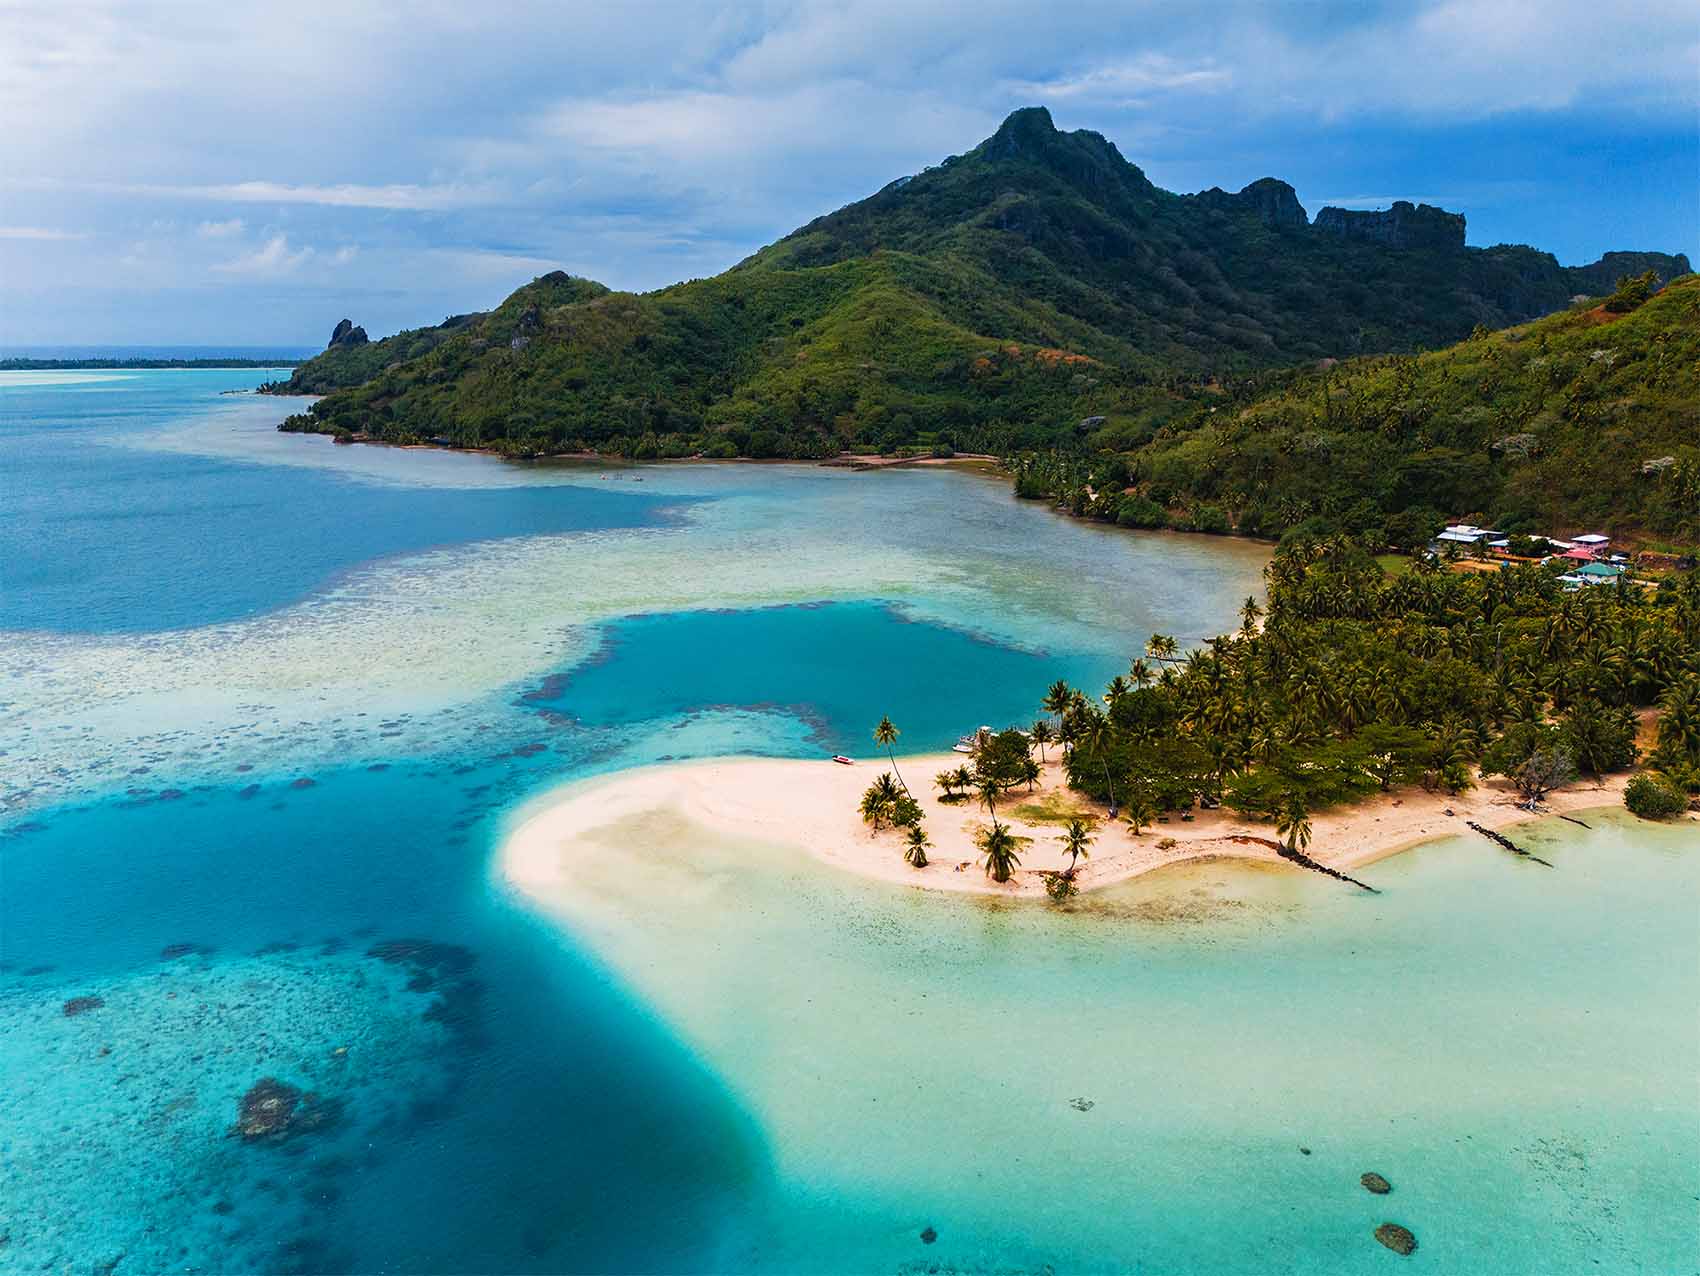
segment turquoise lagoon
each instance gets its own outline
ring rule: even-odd
[[[976,723],[1026,719],[1051,678],[1101,683],[1156,629],[1193,641],[1230,626],[1264,559],[1247,543],[1114,533],[1014,502],[1003,485],[951,471],[851,474],[804,466],[548,467],[280,436],[271,427],[291,405],[237,394],[265,372],[153,372],[0,379],[0,1094],[0,1270],[229,1271],[1367,1271],[1400,1264],[1369,1237],[1384,1217],[1413,1227],[1427,1271],[1695,1271],[1700,958],[1694,831],[1608,818],[1533,827],[1551,871],[1468,841],[1440,843],[1365,870],[1386,893],[1372,900],[1308,875],[1200,865],[1099,894],[1070,909],[945,899],[846,878],[787,849],[731,841],[658,817],[614,829],[574,898],[539,906],[508,896],[490,866],[503,830],[559,783],[670,757],[866,751],[869,723],[890,711],[913,748],[939,747]],[[327,1097],[338,1119],[274,1144],[232,1137],[240,1094],[268,1075]],[[1387,1199],[1356,1186],[1368,1168],[1394,1180]]]

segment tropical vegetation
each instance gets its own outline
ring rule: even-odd
[[[1460,519],[1507,532],[1639,531],[1691,546],[1700,541],[1700,276],[1688,275],[1655,292],[1656,275],[1627,278],[1607,301],[1582,300],[1559,314],[1494,333],[1481,327],[1467,339],[1431,353],[1376,355],[1337,363],[1331,359],[1225,384],[1186,410],[1091,448],[1064,446],[1011,459],[1016,493],[1049,501],[1077,515],[1131,527],[1278,535],[1316,516],[1378,545],[1407,548],[1425,544],[1444,522]]]
[[[1102,801],[1139,799],[1140,813],[1222,802],[1248,814],[1276,820],[1284,844],[1303,850],[1310,812],[1410,783],[1456,792],[1474,783],[1473,772],[1510,777],[1531,804],[1575,774],[1623,770],[1639,759],[1638,714],[1664,707],[1652,761],[1685,786],[1700,788],[1700,576],[1691,571],[1650,589],[1632,583],[1567,593],[1551,569],[1532,565],[1468,577],[1425,567],[1392,577],[1353,538],[1319,526],[1287,538],[1268,569],[1269,602],[1262,626],[1212,640],[1144,685],[1119,679],[1102,707],[1083,695],[1046,694],[1047,706],[1067,698],[1061,727],[1069,782]]]
[[[1096,132],[1060,133],[1041,107],[1016,112],[981,146],[810,223],[724,273],[637,296],[557,272],[539,277],[492,310],[360,345],[338,342],[273,390],[326,395],[283,428],[397,442],[432,442],[526,456],[591,450],[633,458],[831,456],[845,449],[1008,454],[1056,448],[1071,457],[1117,456],[1197,430],[1199,414],[1252,393],[1271,369],[1372,353],[1415,351],[1563,308],[1575,294],[1608,292],[1616,273],[1649,269],[1665,279],[1688,270],[1683,257],[1613,253],[1592,267],[1567,268],[1530,247],[1465,248],[1463,219],[1427,207],[1400,212],[1401,232],[1390,244],[1353,232],[1355,213],[1309,220],[1289,186],[1268,178],[1237,193],[1174,194],[1159,189]],[[1205,506],[1227,507],[1200,494],[1190,518],[1227,529]],[[1169,518],[1160,500],[1128,511]]]

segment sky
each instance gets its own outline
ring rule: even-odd
[[[985,139],[1012,108],[1046,104],[1060,127],[1101,131],[1160,186],[1183,193],[1275,176],[1291,182],[1311,215],[1328,203],[1371,209],[1404,197],[1465,213],[1469,243],[1528,242],[1576,265],[1617,247],[1700,254],[1700,11],[1691,0],[1450,0],[1033,4],[1031,0],[751,0],[737,3],[414,0],[383,5],[355,0],[0,0],[0,346],[130,344],[319,347],[345,315],[377,336],[493,304],[533,276],[556,268],[639,291],[718,272],[804,222]]]

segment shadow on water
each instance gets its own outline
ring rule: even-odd
[[[192,786],[165,802],[154,793],[32,813],[0,839],[4,876],[0,1014],[28,1014],[40,1034],[10,1044],[10,1066],[30,1067],[29,1050],[60,1051],[73,1030],[133,1040],[163,1031],[136,1018],[141,995],[173,979],[204,1005],[251,1007],[239,1030],[216,1016],[181,1033],[205,1039],[173,1064],[194,1071],[252,1051],[253,1064],[220,1073],[205,1101],[203,1146],[159,1162],[157,1173],[202,1176],[171,1188],[222,1205],[249,1234],[238,1252],[268,1251],[267,1270],[466,1271],[702,1269],[728,1214],[771,1173],[758,1128],[700,1062],[598,967],[510,909],[486,888],[490,815],[531,778],[512,757],[472,769],[436,764],[324,771],[299,788],[288,777],[259,780],[264,801],[243,800],[236,786]],[[352,1025],[406,1013],[415,1027],[387,1037],[382,1060],[356,1045],[367,1074],[338,1132],[306,1135],[284,1147],[225,1147],[243,1088],[313,1052],[325,997],[335,994]],[[64,1242],[81,1258],[122,1251],[122,1230],[93,1208],[63,1216]],[[131,1181],[160,1151],[142,1130],[112,1132],[113,1174]],[[91,1047],[63,1058],[97,1094],[110,1060]],[[41,1190],[77,1201],[99,1184],[41,1182]],[[104,1006],[60,1014],[60,1000],[106,994]],[[11,1115],[12,1122],[63,1120],[63,1107]],[[141,1069],[136,1083],[166,1092],[172,1078]],[[311,1089],[314,1078],[291,1072],[279,1079]],[[186,1260],[220,1265],[216,1250]]]

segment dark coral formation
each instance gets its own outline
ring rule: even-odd
[[[1372,1193],[1380,1195],[1388,1194],[1392,1190],[1391,1185],[1387,1179],[1378,1173],[1374,1172],[1366,1172],[1360,1177],[1360,1182],[1363,1187]]]
[[[427,1020],[440,1023],[465,1044],[471,1045],[478,1037],[481,1014],[483,986],[471,974],[477,956],[464,946],[414,938],[404,938],[379,942],[369,947],[367,955],[390,964],[407,967],[411,972],[406,986],[410,991],[437,994],[422,1016]]]
[[[273,1077],[266,1077],[255,1083],[240,1099],[238,1119],[230,1132],[246,1141],[279,1141],[328,1128],[340,1117],[342,1108],[340,1101],[306,1091]]]
[[[471,970],[476,961],[476,956],[464,946],[414,938],[404,938],[378,942],[368,949],[368,955],[390,964],[406,965],[444,976],[463,974]]]
[[[1384,1222],[1375,1229],[1375,1238],[1382,1244],[1396,1253],[1407,1256],[1414,1252],[1417,1247],[1416,1239],[1410,1230],[1396,1223]]]
[[[63,1004],[62,1012],[65,1017],[75,1017],[97,1009],[104,1005],[104,999],[95,995],[87,995],[71,998]]]

